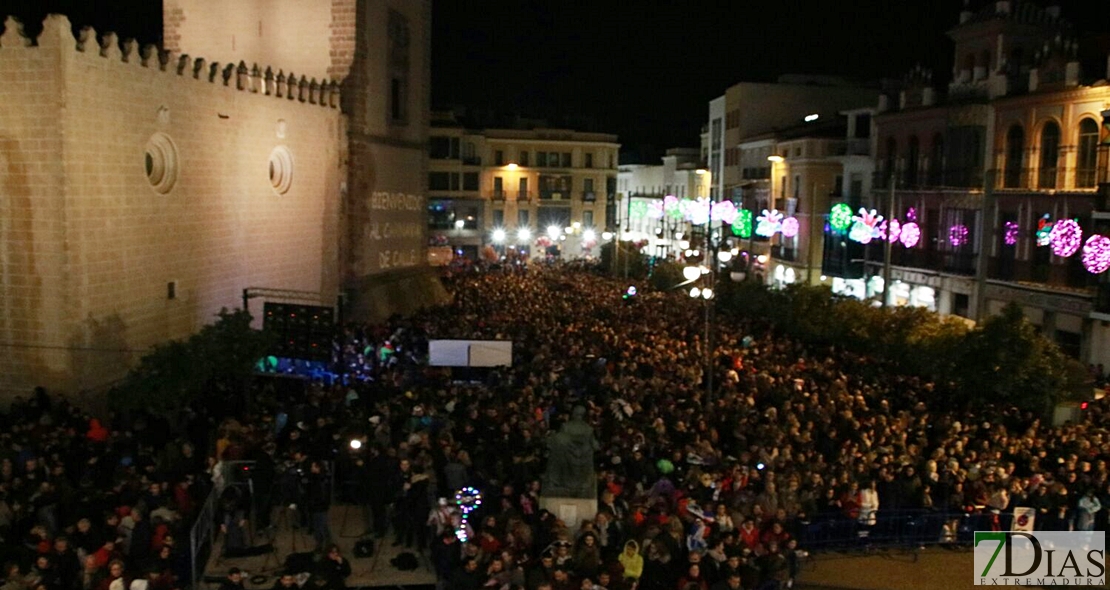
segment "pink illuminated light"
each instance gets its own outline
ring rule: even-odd
[[[915,222],[910,221],[902,225],[899,238],[903,246],[907,248],[912,248],[918,244],[921,233],[919,225]]]
[[[1007,221],[1004,226],[1005,229],[1004,234],[1004,243],[1011,246],[1016,244],[1018,239],[1019,226],[1017,222]]]
[[[1057,222],[1054,226],[1049,237],[1052,250],[1055,255],[1062,257],[1069,257],[1075,254],[1079,249],[1082,242],[1082,230],[1077,222],[1072,219],[1065,219]]]
[[[1087,240],[1083,247],[1082,258],[1082,262],[1086,270],[1093,274],[1100,274],[1110,269],[1110,238],[1100,235],[1092,235]]]
[[[793,238],[798,234],[799,228],[799,222],[795,217],[791,216],[786,218],[782,221],[780,230],[783,236],[789,238]]]
[[[950,227],[949,234],[949,242],[954,247],[959,247],[966,244],[969,238],[969,230],[965,225],[957,224]]]

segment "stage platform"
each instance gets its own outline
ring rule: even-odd
[[[366,517],[362,507],[350,505],[334,505],[328,513],[333,540],[340,546],[343,556],[351,562],[352,573],[346,582],[347,588],[434,588],[435,574],[426,551],[407,550],[417,556],[419,566],[415,570],[401,571],[391,565],[391,560],[407,549],[392,546],[392,534],[381,540],[374,539],[374,553],[371,557],[357,558],[354,554],[354,546],[366,530]],[[224,537],[218,536],[205,569],[205,579],[224,578],[231,567],[237,567],[244,571],[243,581],[247,590],[270,590],[281,573],[284,561],[289,554],[313,551],[314,540],[306,529],[289,526],[279,508],[275,513],[274,553],[249,557],[221,557]],[[257,575],[266,575],[266,582],[253,584],[248,579]],[[199,587],[214,590],[219,583],[207,582]],[[265,543],[266,538],[259,533],[254,544]]]

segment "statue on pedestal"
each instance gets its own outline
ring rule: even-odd
[[[548,457],[547,466],[542,484],[542,491],[545,496],[552,497],[581,498],[595,498],[597,485],[594,467],[594,456],[599,447],[592,428],[584,419],[587,410],[581,406],[576,406],[572,412],[572,418],[562,426],[558,433],[549,435],[547,439]]]

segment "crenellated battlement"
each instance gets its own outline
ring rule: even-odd
[[[25,49],[30,50],[42,47],[72,48],[80,58],[98,58],[152,70],[156,69],[168,74],[232,88],[239,91],[336,109],[340,106],[340,90],[338,81],[321,81],[278,69],[276,73],[270,65],[263,70],[258,64],[205,62],[205,58],[161,50],[149,44],[142,47],[133,39],[120,40],[113,31],[100,35],[91,27],[84,27],[74,38],[69,19],[63,15],[51,14],[44,20],[42,33],[35,39],[29,38],[19,20],[9,15],[5,20],[0,38],[0,51]]]

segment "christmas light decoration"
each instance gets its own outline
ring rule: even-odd
[[[883,221],[883,216],[879,215],[875,209],[869,210],[861,208],[858,215],[853,217],[853,222],[849,234],[849,239],[864,244],[868,244],[874,239],[881,238],[880,227]]]
[[[711,204],[711,220],[718,221],[731,225],[737,216],[738,211],[732,201],[726,200]]]
[[[632,219],[639,219],[645,217],[648,211],[648,204],[643,201],[633,201],[629,207],[629,214]]]
[[[1051,243],[1051,247],[1054,254],[1061,257],[1070,257],[1078,251],[1082,242],[1082,230],[1077,222],[1072,219],[1065,219],[1057,222],[1054,226],[1049,237]]]
[[[1049,214],[1045,214],[1038,222],[1038,225],[1036,233],[1037,243],[1038,246],[1045,246],[1049,245],[1051,241],[1050,237],[1053,227]]]
[[[917,220],[916,207],[909,207],[907,210],[906,219],[911,222],[916,222]]]
[[[647,211],[647,216],[652,219],[659,219],[663,218],[664,214],[664,205],[662,201],[654,201],[649,204]]]
[[[739,210],[736,218],[731,225],[733,234],[744,239],[750,238],[752,234],[752,213],[750,210],[742,209]]]
[[[920,226],[915,222],[911,221],[901,225],[899,240],[905,248],[912,248],[917,245],[920,239],[921,233]]]
[[[1110,269],[1110,238],[1097,234],[1089,237],[1083,247],[1082,262],[1086,270],[1093,274],[1100,274]]]
[[[853,219],[851,208],[847,204],[839,203],[832,207],[829,218],[829,223],[832,229],[837,232],[842,233],[846,231],[851,227]]]
[[[664,198],[663,204],[664,212],[671,217],[679,220],[683,218],[683,212],[680,201],[674,195],[669,195]]]
[[[765,237],[770,237],[781,230],[782,218],[782,214],[776,210],[770,210],[764,209],[761,215],[756,218],[756,226],[755,233],[760,236]]]
[[[1004,241],[1005,245],[1012,246],[1016,244],[1018,239],[1019,226],[1017,222],[1007,221],[1004,225]]]
[[[890,243],[894,243],[898,242],[899,237],[901,230],[901,223],[896,219],[891,219],[886,227],[886,237]]]
[[[799,222],[795,217],[791,216],[782,221],[780,230],[783,236],[787,238],[793,238],[798,234],[799,228]]]
[[[474,487],[467,486],[460,489],[455,495],[455,502],[459,509],[462,515],[461,520],[455,531],[456,537],[463,543],[467,542],[469,536],[468,531],[468,516],[482,504],[482,497],[480,492]]]
[[[957,224],[950,227],[948,236],[950,244],[954,247],[959,247],[968,243],[970,233],[967,227],[961,224]]]

